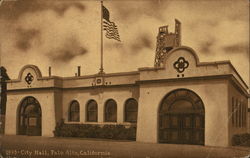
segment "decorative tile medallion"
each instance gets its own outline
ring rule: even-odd
[[[184,71],[187,67],[188,69],[189,63],[187,60],[186,61],[184,57],[179,57],[177,61],[173,64],[174,68],[180,73],[184,72]]]
[[[30,73],[28,73],[25,78],[25,81],[30,85],[34,79],[33,75]]]

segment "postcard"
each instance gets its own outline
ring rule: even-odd
[[[225,158],[247,158],[250,154],[250,89],[249,20],[249,0],[105,0],[0,0],[0,127],[0,158],[127,158]]]

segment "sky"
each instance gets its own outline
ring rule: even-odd
[[[141,67],[153,67],[156,47],[156,38],[159,26],[169,25],[169,31],[174,33],[174,19],[178,19],[182,25],[182,45],[192,47],[198,55],[201,62],[230,60],[244,80],[249,83],[249,0],[152,0],[107,0],[103,3],[110,13],[110,19],[117,25],[121,40],[121,42],[110,39],[104,38],[104,70],[106,73],[135,71]],[[82,75],[97,74],[100,67],[100,54],[101,16],[100,1],[89,0],[22,0],[10,1],[4,0],[0,7],[0,37],[1,45],[0,64],[6,68],[11,79],[17,78],[19,72],[24,65],[31,64],[37,65],[41,71],[43,76],[48,76],[48,67],[52,66],[52,75],[63,76],[74,76],[77,71],[77,66],[81,66],[82,70]]]

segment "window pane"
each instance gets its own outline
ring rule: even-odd
[[[128,112],[126,116],[127,116],[126,119],[127,122],[136,122],[137,120],[137,112]]]
[[[238,110],[239,112],[238,107],[238,100],[236,98],[236,127],[238,127],[238,119],[239,121],[238,116]]]
[[[107,101],[105,108],[105,121],[112,122],[116,122],[117,120],[117,105],[115,101],[114,100],[111,100]]]
[[[79,106],[78,101],[77,103],[76,101],[72,103],[71,107],[71,111],[79,111]]]
[[[167,115],[163,116],[162,117],[161,122],[162,120],[161,124],[161,128],[169,128],[170,126],[170,120],[169,116],[165,116]]]
[[[188,91],[184,90],[180,90],[176,92],[176,95],[179,97],[186,97],[188,93]]]
[[[172,116],[171,119],[171,126],[174,127],[178,127],[179,123],[178,125],[178,117],[176,116]]]
[[[92,122],[97,122],[97,105],[96,101],[92,100],[88,102],[87,107],[87,121]]]
[[[37,124],[37,118],[36,117],[32,117],[30,118],[29,119],[29,126],[36,126]]]
[[[187,112],[194,112],[195,108],[194,110],[192,103],[186,100],[180,100],[176,101],[171,105],[170,110],[172,112],[180,113]]]
[[[138,105],[137,101],[134,99],[130,99],[126,101],[125,108],[125,121],[128,122],[137,122]]]
[[[95,112],[89,112],[88,115],[88,121],[92,122],[96,122],[97,120],[97,113]]]
[[[25,114],[27,115],[28,114],[32,114],[36,112],[35,108],[36,106],[32,104],[28,105],[25,109]]]
[[[244,102],[243,107],[243,116],[244,114],[243,119],[243,127],[246,127],[246,104]]]
[[[232,98],[232,126],[235,126],[235,113],[234,115],[235,111],[234,113],[235,108],[234,103],[234,98]]]
[[[69,121],[80,121],[79,112],[80,107],[78,102],[77,101],[73,101],[70,106]]]
[[[192,126],[191,121],[191,117],[184,117],[183,120],[183,126],[189,128],[193,127]]]
[[[201,122],[200,117],[195,117],[195,122],[196,128],[200,128],[201,126]]]

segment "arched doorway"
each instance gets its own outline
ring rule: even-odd
[[[18,114],[18,134],[21,135],[25,135],[40,136],[41,134],[41,108],[39,102],[33,97],[27,97],[21,102]]]
[[[159,116],[159,124],[158,128],[159,128],[158,138],[160,143],[188,144],[197,144],[204,145],[204,126],[205,122],[204,118],[205,114],[205,111],[203,103],[201,99],[198,95],[191,91],[186,89],[177,89],[167,94],[162,101],[158,112]]]

